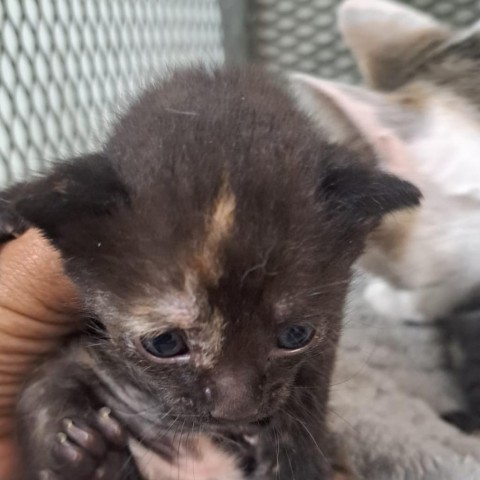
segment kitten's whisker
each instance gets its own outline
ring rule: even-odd
[[[195,421],[193,421],[191,426],[190,431],[187,435],[187,443],[189,440],[189,436],[193,437],[194,433],[195,425]],[[192,457],[192,471],[194,480],[195,480],[196,476],[195,471],[195,461]],[[187,444],[188,446],[188,443]]]
[[[279,467],[280,467],[279,463],[280,449],[280,441],[278,432],[275,426],[274,425],[273,431],[276,441],[276,477],[278,480],[279,471]]]
[[[180,463],[181,453],[182,441],[183,431],[185,424],[185,420],[184,420],[182,425],[178,441],[177,454],[177,461],[178,459],[177,468],[177,480],[181,480],[180,477]]]
[[[307,427],[304,422],[295,416],[291,415],[285,408],[283,411],[301,426],[309,436],[313,442],[316,448],[325,461],[329,461],[328,460],[326,456],[313,435]]]

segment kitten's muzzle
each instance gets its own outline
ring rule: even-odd
[[[211,417],[220,422],[232,422],[251,423],[257,421],[261,417],[259,409],[262,397],[261,392],[260,383],[256,377],[252,372],[240,371],[230,371],[218,372],[214,377],[210,379],[209,384],[204,389],[204,397],[208,407]]]

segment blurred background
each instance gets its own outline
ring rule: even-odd
[[[0,187],[41,170],[49,161],[94,149],[105,137],[109,122],[135,92],[158,75],[175,66],[200,63],[214,64],[243,62],[250,59],[263,61],[275,68],[303,70],[327,78],[356,83],[358,75],[352,60],[341,40],[336,28],[335,11],[341,0],[0,0]],[[450,24],[464,26],[480,19],[480,2],[476,0],[415,0],[406,2],[431,13]]]

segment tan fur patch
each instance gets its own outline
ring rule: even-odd
[[[155,292],[142,300],[138,300],[134,305],[124,311],[120,310],[113,312],[109,309],[109,314],[116,318],[121,317],[125,318],[124,324],[128,325],[128,335],[133,338],[159,335],[173,329],[180,329],[184,331],[188,339],[189,344],[192,350],[192,359],[198,367],[207,368],[211,367],[221,351],[224,337],[224,320],[219,310],[215,309],[211,311],[198,285],[198,281],[191,275],[187,275],[185,280],[184,289],[180,291],[172,291],[168,293],[163,293],[160,298],[156,298]]]
[[[192,329],[192,333],[189,337],[189,342],[192,347],[196,348],[198,354],[194,360],[197,367],[208,368],[212,366],[221,351],[224,339],[224,320],[220,312],[216,308],[206,322],[200,322],[197,328]]]
[[[379,227],[369,236],[369,243],[373,244],[394,262],[401,259],[405,253],[410,236],[410,232],[415,228],[418,210],[403,210],[386,216]]]
[[[407,85],[400,90],[392,93],[390,97],[393,102],[414,110],[420,113],[424,111],[427,106],[432,94],[435,93],[430,83],[416,81],[418,82],[411,83]]]
[[[138,303],[129,309],[129,313],[133,328],[144,334],[160,333],[160,331],[171,328],[189,329],[195,322],[200,314],[200,307],[195,296],[186,292],[171,292],[158,299],[150,298]]]
[[[222,271],[221,264],[221,249],[231,233],[234,224],[236,200],[234,195],[228,183],[225,181],[221,188],[218,196],[212,208],[212,212],[207,221],[207,227],[206,236],[200,248],[194,255],[193,264],[194,268],[200,279],[212,284],[216,283],[221,275]]]
[[[202,304],[204,300],[198,291],[198,281],[190,275],[186,275],[183,290],[160,291],[153,287],[140,298],[136,299],[132,305],[126,303],[113,313],[110,306],[107,312],[115,318],[123,317],[132,335],[137,336],[145,336],[163,333],[167,330],[175,328],[189,330],[205,312]],[[96,301],[99,308],[106,301],[104,295],[100,294]]]

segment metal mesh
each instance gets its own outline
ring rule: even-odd
[[[219,62],[223,60],[221,21],[217,0],[0,0],[0,185],[25,176],[29,171],[42,169],[45,161],[89,150],[103,140],[108,120],[124,99],[136,89],[168,66],[201,61]]]
[[[296,69],[314,73],[323,77],[353,82],[359,78],[353,62],[337,31],[334,13],[341,0],[16,0],[0,0],[0,186],[15,179],[23,178],[28,172],[41,169],[47,161],[92,149],[103,140],[109,119],[126,97],[168,66],[199,61],[223,62],[221,19],[218,3],[230,6],[224,10],[239,19],[237,27],[230,17],[226,23],[228,35],[237,30],[229,45],[238,55],[243,8],[237,7],[246,4],[248,51],[251,57],[265,61],[278,68]],[[412,0],[407,2],[449,23],[464,26],[480,18],[480,2],[476,0]]]
[[[269,63],[274,67],[299,70],[316,74],[325,78],[339,79],[343,81],[354,82],[360,79],[352,58],[341,40],[336,24],[336,10],[342,0],[249,0],[250,50],[253,57]],[[412,0],[404,3],[409,4],[419,9],[424,10],[447,23],[459,26],[469,25],[480,18],[480,2],[476,0]]]

